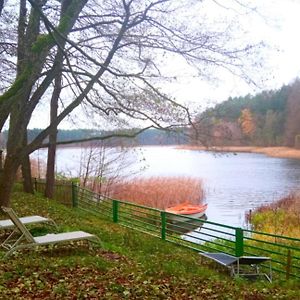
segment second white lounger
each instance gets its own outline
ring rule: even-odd
[[[32,216],[28,216],[19,218],[20,221],[25,225],[43,223],[48,223],[56,227],[56,226],[55,222],[51,219],[36,215]],[[15,226],[11,219],[8,219],[4,220],[0,220],[0,230],[13,229]]]

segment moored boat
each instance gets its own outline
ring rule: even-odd
[[[165,211],[169,213],[174,214],[169,216],[172,221],[183,221],[183,218],[178,216],[178,217],[175,215],[188,216],[186,217],[196,218],[200,218],[204,215],[207,208],[207,204],[203,204],[195,205],[187,203],[183,203],[166,209]]]

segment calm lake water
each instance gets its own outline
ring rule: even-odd
[[[208,220],[235,226],[245,226],[245,213],[263,204],[267,204],[276,200],[290,192],[300,187],[300,160],[276,158],[269,157],[262,154],[244,153],[239,153],[235,155],[230,153],[220,155],[209,152],[203,151],[179,150],[172,147],[150,147],[142,147],[140,151],[135,151],[134,155],[139,160],[145,158],[145,161],[137,163],[140,166],[147,165],[146,169],[137,175],[142,177],[159,176],[190,176],[202,179],[206,193],[205,200],[208,204],[207,214]],[[57,155],[57,172],[62,172],[76,176],[78,173],[81,154],[81,150],[77,148],[67,148],[63,149],[59,149]],[[42,150],[33,154],[36,158],[38,155],[40,159],[45,158],[45,151]]]

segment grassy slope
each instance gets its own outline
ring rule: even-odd
[[[285,283],[276,282],[271,285],[264,281],[255,283],[233,280],[224,273],[213,271],[211,262],[201,261],[198,254],[146,235],[141,234],[106,221],[76,209],[71,210],[53,201],[47,200],[39,196],[32,196],[16,191],[13,196],[13,206],[19,215],[28,215],[37,214],[53,218],[60,226],[61,231],[82,229],[98,235],[102,241],[102,246],[89,251],[85,245],[76,246],[72,245],[62,246],[52,249],[42,249],[38,251],[22,251],[4,261],[0,260],[0,299],[299,299],[300,295],[295,282]],[[39,234],[42,228],[34,228],[35,233]],[[5,252],[0,252],[1,257]]]

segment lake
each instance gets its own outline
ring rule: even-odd
[[[245,153],[238,153],[235,155],[231,153],[219,154],[215,154],[206,151],[184,150],[168,147],[150,146],[148,147],[141,147],[139,151],[132,150],[131,156],[135,157],[139,161],[135,167],[131,166],[128,168],[137,169],[141,166],[147,165],[146,169],[138,173],[139,177],[162,176],[186,176],[199,178],[203,180],[205,191],[205,200],[208,204],[207,214],[208,220],[235,226],[245,226],[245,213],[263,204],[267,204],[276,200],[299,187],[300,181],[300,160],[269,157],[263,154]],[[81,157],[81,149],[77,148],[60,148],[57,153],[57,164],[56,171],[75,176],[78,174]],[[34,157],[38,157],[43,160],[46,152],[43,149],[33,154]]]

